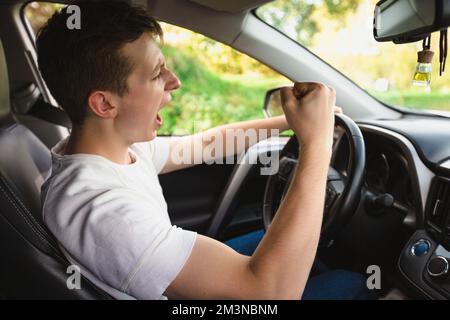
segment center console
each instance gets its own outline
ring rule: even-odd
[[[398,262],[398,266],[403,276],[409,281],[412,286],[426,297],[430,299],[450,299],[450,283],[449,268],[450,252],[441,245],[436,242],[425,230],[418,230],[411,238],[403,250]]]
[[[450,248],[450,179],[440,177],[436,177],[433,181],[431,186],[426,208],[424,225],[425,229],[416,231],[405,246],[399,259],[398,264],[400,271],[407,280],[419,291],[426,297],[432,299],[450,299],[450,278],[449,274]]]

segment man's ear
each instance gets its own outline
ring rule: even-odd
[[[90,110],[96,115],[102,118],[115,118],[118,112],[118,108],[112,103],[113,99],[109,93],[105,91],[93,91],[88,97],[88,105]]]

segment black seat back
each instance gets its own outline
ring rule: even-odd
[[[109,295],[103,292],[81,276],[81,289],[68,289],[67,282],[72,273],[66,273],[70,264],[61,253],[55,240],[42,222],[41,215],[40,188],[51,168],[51,158],[49,149],[29,130],[22,125],[15,123],[10,110],[9,87],[6,62],[1,41],[0,44],[0,299],[109,299]]]

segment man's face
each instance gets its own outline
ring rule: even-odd
[[[180,82],[177,78],[165,65],[164,58],[159,48],[149,35],[144,34],[137,40],[124,46],[122,53],[128,57],[134,63],[134,67],[133,71],[127,80],[129,92],[122,97],[118,97],[119,109],[115,124],[121,135],[126,138],[128,143],[153,140],[157,135],[156,131],[162,124],[162,119],[158,113],[159,110],[171,100],[171,91],[180,87]]]

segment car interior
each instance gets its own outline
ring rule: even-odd
[[[254,10],[271,0],[129,0],[135,4],[142,5],[159,20],[191,30],[223,43],[259,61],[292,81],[310,81],[326,83],[336,89],[337,104],[343,108],[345,116],[336,116],[335,144],[327,186],[326,215],[318,256],[333,269],[345,269],[367,274],[368,266],[379,266],[381,273],[381,285],[377,292],[378,299],[450,299],[450,279],[447,275],[450,254],[450,116],[408,111],[393,108],[371,96],[348,78],[301,45],[257,17]],[[26,0],[8,0],[0,2],[0,299],[112,299],[109,295],[83,277],[80,290],[69,290],[66,286],[68,262],[55,240],[42,222],[40,188],[51,169],[50,148],[70,133],[70,123],[66,114],[59,108],[47,89],[38,69],[34,36],[23,14]],[[269,176],[260,174],[262,163],[202,164],[159,176],[173,224],[221,240],[268,227],[280,201],[294,163],[298,157],[295,138],[281,137],[280,139],[263,141],[247,150],[243,156],[248,157],[253,153],[280,153],[280,172]],[[422,39],[424,35],[450,25],[450,1],[435,1],[442,14],[430,27],[402,34],[376,34],[380,40],[403,42]],[[261,96],[261,118],[265,106]],[[65,4],[70,1],[51,1]]]

